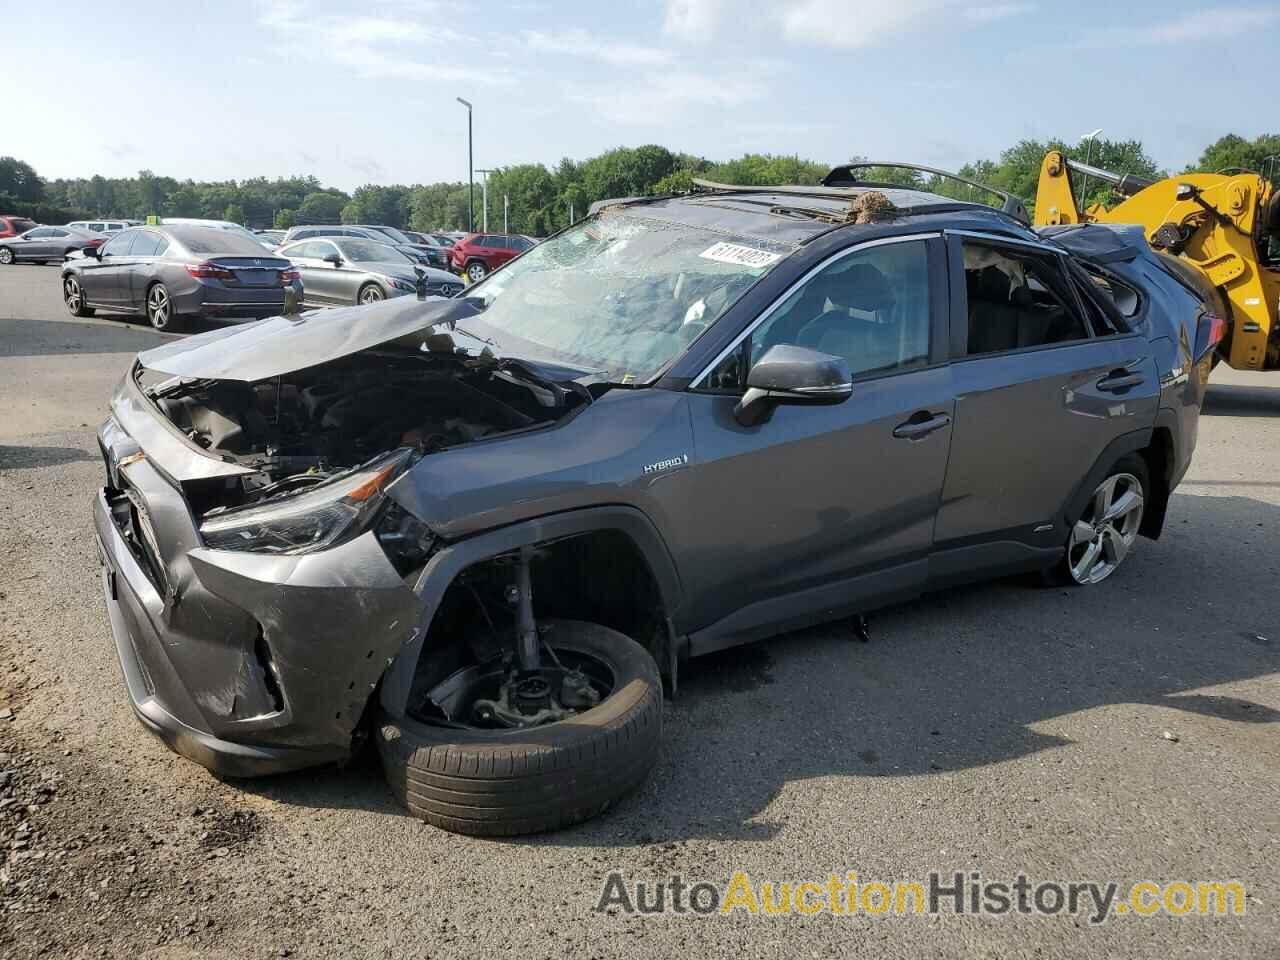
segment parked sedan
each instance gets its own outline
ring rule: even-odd
[[[396,228],[383,225],[362,224],[358,227],[375,233],[374,239],[390,243],[403,253],[434,267],[447,270],[449,266],[448,252],[433,242],[423,242]]]
[[[443,271],[415,266],[411,260],[388,245],[358,238],[331,237],[305,240],[279,248],[278,255],[289,259],[301,276],[304,292],[304,303],[307,307],[364,304],[415,293],[419,269],[425,276],[428,295],[451,297],[462,291],[463,285],[456,277]]]
[[[37,226],[19,235],[0,240],[0,265],[8,265],[18,262],[44,263],[55,260],[61,261],[74,252],[99,246],[105,242],[105,237],[72,227]]]
[[[427,267],[437,267],[447,270],[447,258],[433,253],[412,243],[404,243],[394,240],[380,230],[371,227],[350,225],[304,225],[291,228],[280,242],[281,246],[305,239],[312,239],[320,237],[345,237],[358,238],[388,245],[412,261]]]
[[[302,292],[298,274],[286,259],[268,254],[253,236],[207,226],[170,225],[133,228],[113,235],[101,249],[89,248],[83,257],[71,260],[62,269],[63,300],[74,317],[92,316],[98,310],[144,315],[155,329],[172,330],[191,317],[260,318],[282,313],[288,286],[301,300]]]

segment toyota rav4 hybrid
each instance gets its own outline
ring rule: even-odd
[[[1019,571],[1052,571],[1068,584],[1093,585],[1112,577],[1142,536],[1159,537],[1170,494],[1189,465],[1214,342],[1222,335],[1221,304],[1133,231],[1086,225],[1040,236],[1004,210],[835,177],[842,186],[747,188],[702,184],[690,195],[619,201],[539,245],[454,300],[395,299],[216,330],[144,351],[119,386],[99,435],[108,478],[94,505],[107,605],[129,696],[141,721],[182,754],[226,776],[249,776],[345,760],[372,736],[394,793],[413,813],[454,832],[507,835],[561,827],[600,812],[644,779],[659,750],[663,674],[673,687],[682,658],[866,611],[945,585]]]

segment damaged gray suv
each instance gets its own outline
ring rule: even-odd
[[[1053,570],[1065,583],[1093,584],[1112,576],[1142,535],[1158,537],[1170,493],[1189,465],[1212,351],[1223,332],[1221,303],[1131,230],[1081,226],[1039,236],[1007,197],[1002,209],[858,181],[854,170],[838,169],[819,187],[742,188],[703,183],[690,195],[611,202],[451,300],[398,299],[215,330],[144,352],[119,386],[99,436],[108,478],[95,503],[107,605],[129,696],[142,722],[182,754],[225,776],[248,776],[343,761],[372,736],[393,790],[411,812],[452,831],[507,835],[562,827],[601,811],[645,778],[660,748],[663,688],[684,658],[899,601],[940,586],[1023,570]]]

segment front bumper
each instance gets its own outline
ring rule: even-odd
[[[103,588],[116,648],[132,707],[142,723],[179,753],[225,776],[256,776],[340,761],[349,757],[367,702],[387,666],[419,623],[420,601],[395,571],[369,533],[328,551],[293,558],[204,549],[183,494],[148,459],[118,456],[136,446],[112,418],[99,434],[108,468],[108,486],[97,492],[93,519],[103,565]]]

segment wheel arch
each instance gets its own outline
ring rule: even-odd
[[[1151,444],[1154,429],[1148,428],[1127,433],[1113,439],[1101,452],[1066,502],[1059,517],[1060,530],[1070,531],[1072,523],[1082,515],[1094,490],[1105,478],[1109,470],[1124,457],[1131,454],[1139,454]]]
[[[415,581],[414,589],[422,603],[419,621],[384,673],[377,696],[384,711],[392,717],[405,716],[411,697],[413,682],[435,618],[450,587],[464,571],[527,546],[554,546],[573,540],[604,535],[623,538],[649,578],[661,607],[662,636],[633,638],[648,647],[660,664],[667,651],[652,648],[670,642],[669,617],[681,602],[682,590],[676,566],[662,537],[650,519],[637,508],[619,505],[581,509],[526,521],[446,545],[434,554]]]
[[[1176,446],[1174,430],[1165,421],[1176,421],[1172,412],[1162,410],[1147,446],[1138,451],[1147,465],[1151,489],[1147,493],[1147,499],[1139,532],[1150,539],[1158,539],[1162,533],[1176,468]]]

